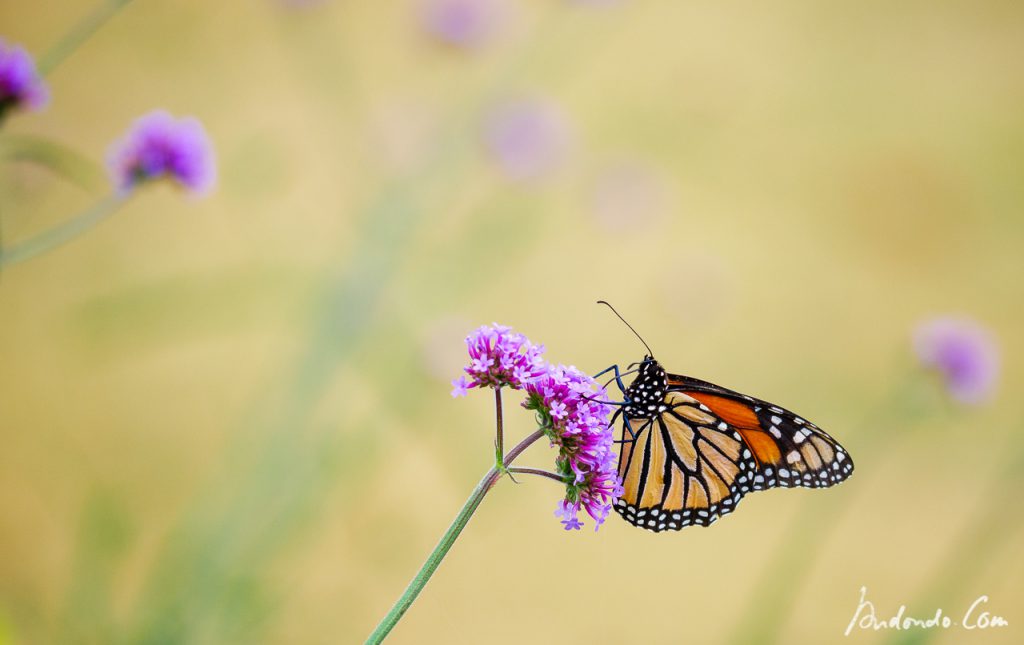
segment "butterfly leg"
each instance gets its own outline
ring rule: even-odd
[[[613,378],[606,383],[605,387],[614,380],[625,398],[622,402],[605,402],[606,404],[619,406],[619,409],[614,413],[609,422],[609,426],[613,426],[620,413],[624,421],[624,427],[630,435],[629,439],[616,440],[615,443],[625,443],[635,441],[636,437],[636,433],[633,429],[628,416],[624,414],[624,407],[629,405],[633,402],[627,395],[627,389],[622,380],[622,376],[638,371],[639,370],[631,370],[624,373],[620,372],[618,365],[613,365],[593,376],[596,379],[610,371],[614,373]]]
[[[614,376],[603,384],[603,387],[606,388],[613,382],[617,380]],[[627,372],[623,372],[620,376],[625,376],[634,373],[639,370],[632,370]],[[622,384],[620,382],[620,390]]]
[[[617,418],[621,413],[623,415],[624,427],[631,437],[628,439],[615,440],[614,443],[630,443],[636,440],[636,432],[633,430],[628,416],[624,415],[621,408],[614,413],[609,422],[609,427],[615,424]]]
[[[630,404],[630,400],[625,400],[620,402],[601,399],[585,396],[580,397],[586,400],[601,403],[605,405],[622,407],[626,406]]]
[[[595,380],[601,376],[611,371],[614,372],[614,378],[608,381],[614,380],[617,384],[621,392],[625,395],[627,390],[622,380],[622,373],[620,373],[618,364],[615,364],[594,375]]]
[[[621,379],[622,375],[627,375],[631,372],[620,373],[618,365],[613,365],[593,376],[595,380],[610,371],[614,371],[615,376],[601,387],[606,388],[612,381],[616,381],[618,386],[624,395],[624,400],[621,402],[617,402],[605,400],[601,400],[584,396],[584,399],[601,403],[613,406],[625,406],[630,404],[631,400],[626,396],[626,389]]]

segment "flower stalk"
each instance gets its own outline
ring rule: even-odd
[[[508,467],[505,472],[512,474],[530,474],[548,478],[558,482],[563,485],[567,483],[567,479],[563,476],[556,473],[541,469],[526,467]]]
[[[410,607],[445,557],[479,506],[487,492],[494,486],[509,466],[525,449],[544,436],[543,430],[537,430],[511,449],[499,468],[497,464],[481,479],[462,508],[402,595],[368,638],[366,644],[380,644]]]
[[[495,388],[496,431],[495,442],[495,468],[501,472],[505,471],[504,460],[503,418],[501,388]]]
[[[464,375],[453,381],[452,397],[465,396],[469,389],[489,387],[495,390],[495,463],[478,484],[454,520],[401,596],[365,642],[381,643],[412,604],[445,557],[487,493],[503,475],[526,474],[535,475],[556,481],[565,488],[565,495],[555,513],[568,531],[583,526],[577,515],[582,508],[594,519],[597,528],[604,521],[615,497],[621,494],[621,483],[613,466],[613,439],[608,420],[611,407],[594,396],[604,396],[604,391],[596,381],[573,367],[549,365],[541,356],[545,349],[507,327],[495,324],[478,328],[466,338],[471,363],[463,369]],[[527,396],[520,406],[534,412],[539,428],[505,454],[502,391],[505,387],[524,392]],[[560,450],[555,462],[557,473],[535,468],[511,467],[514,460],[528,447],[543,437]]]

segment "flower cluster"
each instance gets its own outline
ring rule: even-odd
[[[943,378],[948,391],[955,400],[967,404],[977,404],[989,397],[996,384],[999,371],[999,357],[997,347],[990,333],[976,322],[964,318],[942,317],[925,321],[918,326],[914,334],[914,348],[921,363],[927,368],[937,370]]]
[[[566,495],[556,511],[566,530],[579,529],[583,525],[578,516],[581,507],[596,521],[595,531],[605,521],[615,499],[622,495],[622,485],[617,472],[613,433],[608,420],[612,407],[603,402],[607,398],[604,390],[589,376],[572,366],[551,366],[546,375],[525,385],[528,398],[523,407],[536,411],[541,427],[559,452],[556,462],[557,473],[566,481]]]
[[[49,94],[46,86],[40,77],[31,56],[20,46],[9,45],[0,38],[0,119],[8,110],[18,107],[30,110],[38,110],[45,106],[49,99]]]
[[[481,326],[466,338],[471,364],[463,369],[470,380],[463,376],[453,382],[452,397],[464,396],[470,387],[499,387],[507,386],[513,389],[521,389],[529,382],[545,374],[548,369],[543,358],[544,347],[532,344],[524,335],[512,332],[510,328],[496,324],[492,326]]]
[[[524,389],[528,396],[521,406],[535,412],[542,431],[559,451],[556,460],[556,473],[566,485],[566,493],[556,511],[566,530],[580,529],[583,525],[578,516],[583,509],[595,520],[597,529],[605,521],[615,500],[623,493],[617,471],[613,432],[608,420],[613,406],[606,403],[606,393],[595,380],[572,366],[548,365],[541,356],[545,348],[530,343],[522,334],[512,333],[510,328],[495,324],[481,327],[466,338],[471,362],[464,370],[471,380],[463,376],[453,382],[452,396],[464,396],[469,388],[484,387]]]
[[[111,177],[118,189],[124,192],[130,191],[142,182],[166,176],[176,181],[186,189],[198,194],[206,192],[214,184],[216,172],[211,144],[201,124],[193,118],[176,119],[165,111],[157,110],[137,119],[125,137],[112,146],[108,160]]]

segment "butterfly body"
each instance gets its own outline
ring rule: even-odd
[[[663,368],[649,357],[645,356],[644,360],[640,364],[638,375],[625,392],[627,404],[623,410],[623,414],[629,419],[643,419],[648,418],[665,409],[664,395],[668,388],[668,381],[667,374]]]
[[[630,523],[652,531],[677,530],[690,525],[708,526],[723,515],[730,513],[748,492],[776,487],[828,487],[847,479],[854,469],[846,449],[815,425],[779,406],[694,378],[670,374],[650,356],[645,356],[632,383],[625,390],[625,401],[619,413],[623,418],[622,449],[619,456],[619,472],[625,492],[615,505],[616,511]]]

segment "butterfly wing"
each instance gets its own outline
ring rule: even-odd
[[[669,529],[676,530],[693,524],[706,526],[733,510],[745,493],[752,489],[758,463],[739,432],[708,406],[683,392],[666,392],[664,410],[647,419],[634,419],[629,422],[633,439],[623,443],[619,463],[619,473],[623,481],[624,494],[615,504],[616,511],[631,524],[657,532]]]
[[[752,453],[757,463],[752,489],[759,490],[775,487],[828,487],[842,482],[852,474],[854,467],[848,452],[834,439],[812,423],[779,406],[698,379],[670,374],[668,378],[669,390],[684,394],[700,402],[736,430]]]

